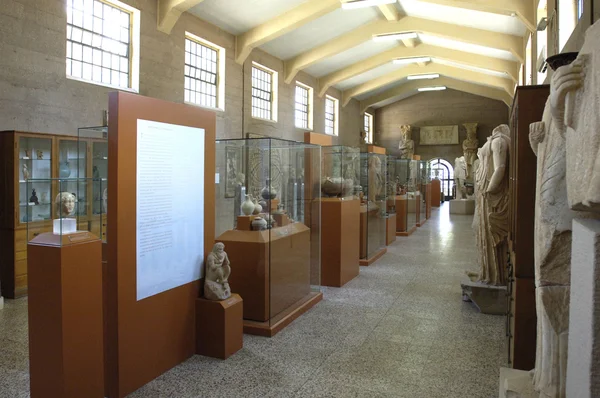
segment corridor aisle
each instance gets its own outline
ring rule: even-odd
[[[384,256],[370,267],[361,267],[360,275],[342,288],[324,288],[324,300],[277,335],[271,339],[245,335],[243,349],[225,361],[195,356],[138,390],[132,397],[241,397],[324,397],[497,398],[499,367],[506,363],[506,348],[504,330],[504,317],[479,314],[471,304],[462,302],[460,284],[466,269],[476,270],[476,250],[471,228],[472,216],[449,215],[447,202],[441,209],[433,209],[431,218],[410,237],[399,237]],[[0,398],[28,397],[27,350],[27,299],[6,302],[5,310],[0,311]]]

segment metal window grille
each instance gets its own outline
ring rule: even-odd
[[[209,47],[186,38],[185,43],[184,87],[184,100],[201,106],[217,108],[218,100],[218,50]]]
[[[105,2],[96,0],[67,0],[67,31],[66,72],[67,76],[87,80],[92,82],[127,88],[131,87],[130,73],[131,63],[131,13]]]
[[[295,126],[299,128],[309,128],[309,89],[298,85],[297,84],[295,94]]]
[[[252,116],[264,119],[272,120],[272,97],[273,99],[272,82],[273,78],[272,73],[262,69],[252,66]]]
[[[337,122],[336,107],[335,100],[330,98],[326,98],[325,105],[325,134],[335,135],[335,127]]]

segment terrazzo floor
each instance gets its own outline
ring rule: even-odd
[[[273,338],[245,335],[243,349],[225,361],[195,356],[136,391],[129,397],[340,397],[497,398],[499,367],[506,363],[506,346],[504,334],[504,317],[479,314],[471,304],[462,302],[460,284],[466,269],[476,269],[474,239],[470,227],[473,216],[449,215],[447,203],[439,209],[433,209],[432,217],[410,237],[398,237],[384,256],[370,267],[361,267],[360,275],[342,288],[323,288],[324,300]],[[27,326],[27,299],[7,300],[4,309],[0,311],[0,398],[29,397]]]

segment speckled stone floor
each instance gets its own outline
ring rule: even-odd
[[[475,269],[475,248],[470,226],[472,216],[449,215],[447,204],[433,211],[432,218],[410,237],[399,237],[388,249],[388,253],[370,267],[361,267],[360,275],[342,288],[324,288],[324,300],[272,339],[245,335],[243,349],[225,361],[195,356],[135,392],[129,397],[327,397],[494,398],[498,396],[499,367],[506,363],[506,347],[504,333],[504,317],[479,314],[469,303],[462,303],[460,285],[465,269]],[[4,310],[0,310],[0,398],[28,397],[27,299],[7,300]]]

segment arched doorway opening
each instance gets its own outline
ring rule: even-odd
[[[441,158],[435,158],[428,161],[430,166],[431,174],[430,173],[431,179],[438,178],[440,181],[441,188],[444,200],[448,200],[452,199],[452,196],[454,184],[454,173],[453,166],[447,161]]]

